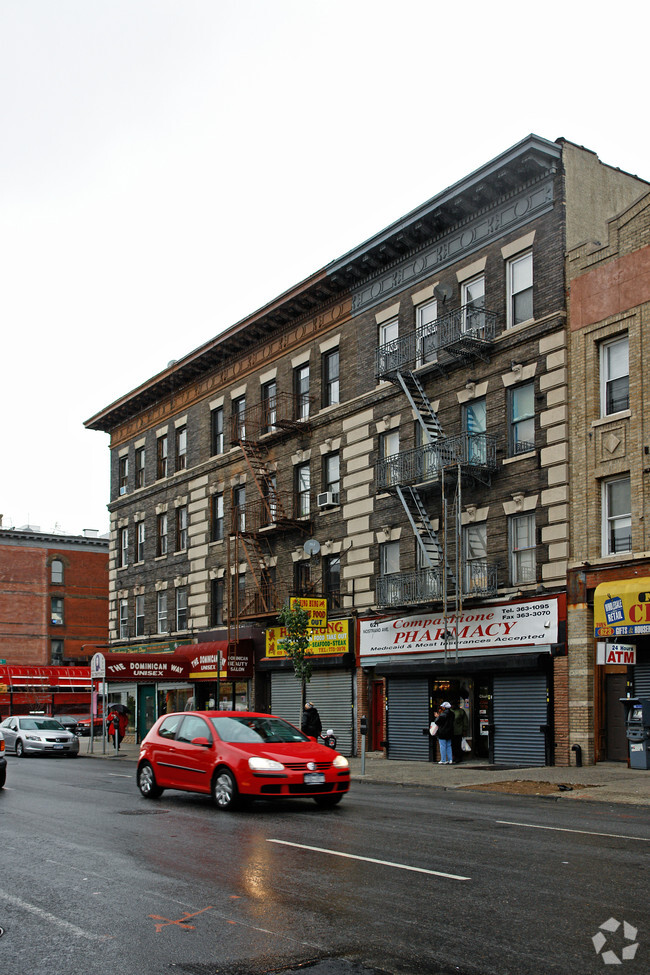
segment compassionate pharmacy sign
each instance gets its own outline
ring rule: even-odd
[[[387,620],[366,620],[360,622],[360,659],[367,662],[375,658],[403,654],[442,654],[445,649],[445,625],[447,634],[447,650],[455,651],[457,640],[459,655],[470,656],[486,653],[503,652],[513,648],[519,652],[558,642],[558,600],[544,599],[535,601],[473,608],[458,615],[450,614],[445,618],[438,614],[410,616]]]

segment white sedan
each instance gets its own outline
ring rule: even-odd
[[[66,755],[70,757],[77,757],[79,750],[79,740],[77,736],[66,730],[61,723],[54,718],[38,715],[10,716],[0,723],[0,729],[5,740],[6,750],[15,753],[17,757],[40,754]]]

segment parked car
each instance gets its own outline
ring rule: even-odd
[[[350,787],[349,763],[344,756],[310,738],[280,717],[255,712],[200,712],[192,711],[165,715],[157,721],[142,741],[137,770],[138,787],[145,798],[152,799],[160,797],[165,789],[170,789],[209,794],[219,809],[225,810],[255,799],[313,798],[318,805],[331,806],[339,803]]]
[[[0,730],[0,788],[3,788],[6,782],[6,764],[7,766],[5,755],[5,741],[2,733]]]
[[[14,751],[17,757],[39,754],[60,754],[77,758],[79,747],[79,738],[64,728],[57,719],[48,716],[30,715],[8,717],[0,723],[0,730],[3,734],[7,751]]]
[[[91,715],[77,717],[77,726],[76,735],[83,737],[90,737],[91,729]],[[102,715],[92,717],[93,736],[102,736]]]
[[[53,716],[60,723],[69,731],[74,734],[78,734],[78,724],[79,716],[71,715],[62,715],[58,714]]]

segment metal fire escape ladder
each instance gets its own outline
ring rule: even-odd
[[[443,550],[416,488],[411,486],[402,487],[397,485],[396,492],[404,508],[424,558],[424,562],[429,568],[442,567],[444,560]]]
[[[239,444],[260,496],[266,517],[267,523],[285,519],[277,489],[273,479],[273,474],[267,467],[268,451],[258,443],[241,440]]]
[[[444,437],[443,431],[437,416],[417,376],[409,371],[397,371],[396,377],[417,417],[421,426],[426,433],[431,444]]]

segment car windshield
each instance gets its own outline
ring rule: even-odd
[[[25,718],[20,720],[19,725],[22,730],[57,731],[63,731],[65,730],[59,721],[49,718]]]
[[[235,743],[287,743],[304,742],[309,740],[306,736],[282,719],[274,717],[243,715],[239,717],[214,716],[210,718],[211,722],[220,738],[224,741]]]

